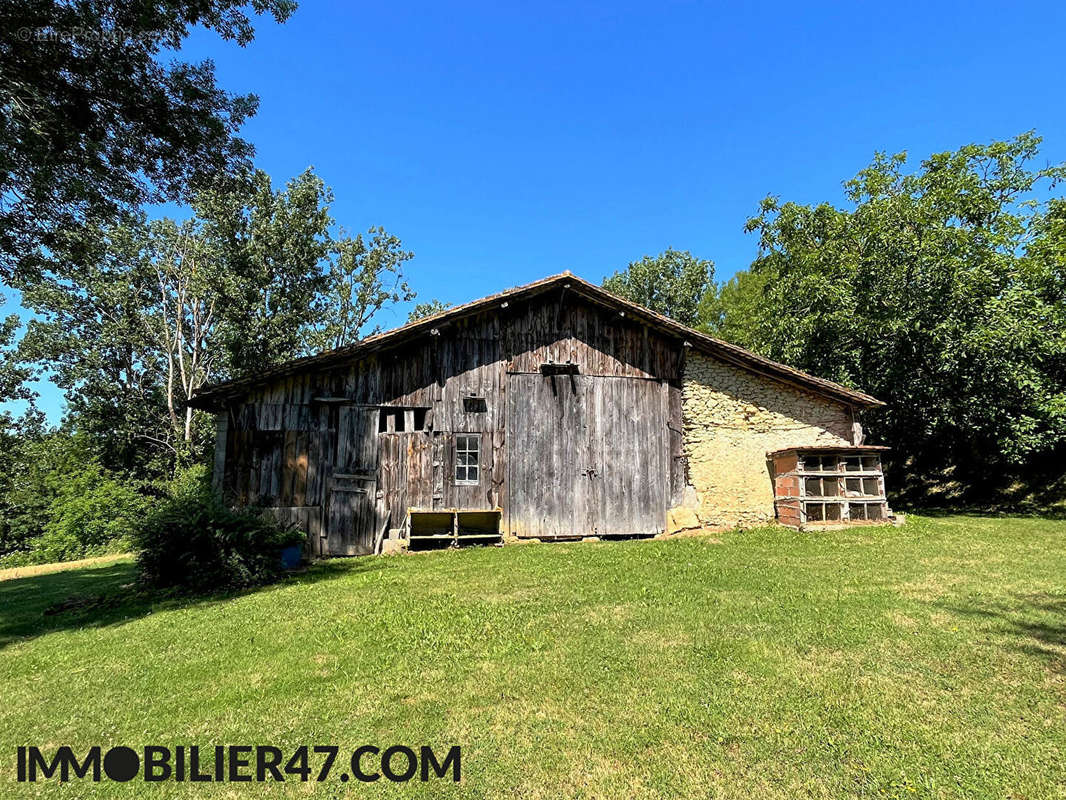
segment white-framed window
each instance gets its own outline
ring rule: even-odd
[[[475,485],[479,483],[480,477],[480,448],[481,438],[480,434],[455,434],[455,484],[460,485]]]

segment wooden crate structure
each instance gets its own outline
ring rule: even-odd
[[[796,447],[767,453],[774,481],[776,518],[781,524],[802,529],[818,527],[835,527],[857,524],[878,524],[891,521],[892,513],[887,501],[881,455],[888,448],[879,446],[856,446],[852,447]]]

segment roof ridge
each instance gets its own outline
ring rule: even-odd
[[[432,331],[441,322],[483,309],[517,296],[532,293],[563,281],[572,281],[579,285],[583,293],[593,299],[618,305],[686,340],[691,339],[705,350],[738,366],[787,382],[799,382],[814,391],[868,407],[881,406],[883,402],[867,394],[770,359],[729,342],[719,339],[617,295],[602,287],[587,281],[567,270],[477,299],[369,336],[353,344],[294,359],[266,368],[257,374],[201,387],[190,400],[189,404],[208,405],[209,398],[298,371],[304,366],[310,366],[356,355],[402,334],[424,329]]]

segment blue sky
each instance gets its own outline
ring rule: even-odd
[[[461,302],[566,269],[596,282],[633,259],[673,246],[716,261],[719,280],[749,265],[757,243],[742,231],[744,222],[768,192],[799,202],[842,201],[840,183],[868,163],[875,150],[909,151],[913,159],[971,142],[1003,138],[1034,128],[1045,137],[1043,158],[1066,161],[1066,114],[1061,34],[1066,24],[1066,6],[1058,3],[779,3],[714,5],[701,3],[329,3],[306,0],[287,24],[261,21],[255,42],[243,49],[197,31],[185,46],[186,57],[214,59],[221,86],[261,96],[260,112],[243,131],[257,149],[256,162],[279,184],[311,165],[336,192],[333,216],[350,231],[383,224],[417,254],[408,275],[420,298]],[[42,406],[56,420],[62,400],[54,389],[42,387]],[[406,307],[381,317],[386,327],[404,321]]]

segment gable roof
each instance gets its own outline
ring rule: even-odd
[[[187,403],[194,408],[215,408],[226,400],[272,380],[311,370],[318,370],[405,343],[429,333],[445,323],[477,314],[507,301],[529,299],[561,286],[597,305],[622,312],[654,328],[691,344],[694,349],[739,367],[847,404],[870,408],[885,405],[881,401],[867,394],[771,360],[733,344],[717,339],[625,299],[566,271],[555,275],[470,302],[366,338],[356,344],[285,362],[248,376],[202,387]]]

